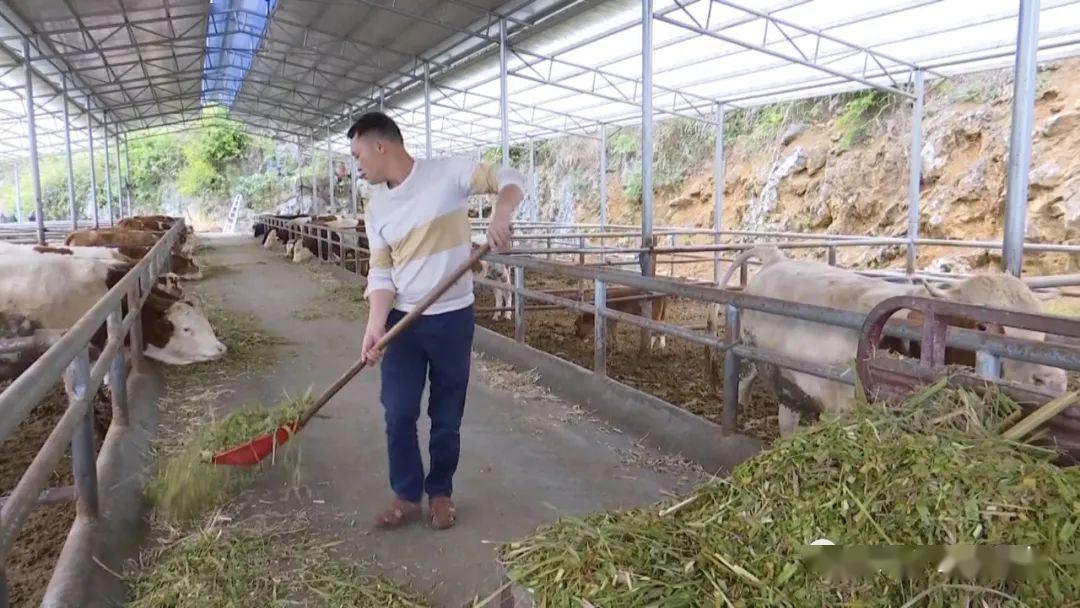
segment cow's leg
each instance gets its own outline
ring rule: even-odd
[[[753,362],[749,362],[750,372],[748,376],[739,380],[738,399],[740,404],[748,404],[749,400],[749,394],[753,384],[757,377],[757,367]]]
[[[513,307],[514,293],[510,291],[504,291],[505,303],[506,307],[509,309]],[[513,284],[508,271],[504,276],[507,287],[512,289]],[[505,320],[509,321],[513,319],[513,313],[510,309],[503,312]]]
[[[799,411],[787,407],[781,404],[779,407],[778,417],[780,436],[785,437],[790,436],[796,429],[801,419],[801,415]]]

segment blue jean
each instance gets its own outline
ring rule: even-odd
[[[473,306],[437,315],[422,316],[388,345],[381,364],[381,400],[385,410],[390,482],[392,489],[399,498],[413,502],[419,502],[425,492],[429,497],[451,496],[453,476],[458,465],[460,450],[460,427],[463,415],[469,378],[474,324]],[[429,447],[430,466],[426,478],[416,428],[425,381],[430,383],[428,413],[431,423]],[[387,322],[388,329],[402,319],[406,313],[392,309]]]

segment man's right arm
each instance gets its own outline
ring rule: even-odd
[[[376,364],[382,353],[371,350],[386,333],[386,323],[396,295],[396,288],[392,279],[392,259],[389,246],[373,226],[369,213],[365,223],[365,227],[370,255],[367,287],[364,293],[369,302],[369,312],[362,350],[363,355],[369,364]]]

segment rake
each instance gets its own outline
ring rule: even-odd
[[[215,465],[250,466],[257,464],[274,452],[277,446],[284,444],[298,432],[347,384],[361,371],[366,367],[366,362],[362,357],[341,376],[296,420],[282,425],[275,430],[256,437],[248,442],[215,454],[210,461]],[[419,304],[388,331],[372,348],[376,351],[382,351],[390,342],[411,325],[442,295],[490,251],[490,245],[485,243],[473,251],[469,259],[428,293]]]

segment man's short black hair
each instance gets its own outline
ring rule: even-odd
[[[400,129],[393,119],[381,112],[368,112],[359,117],[348,130],[347,137],[351,139],[369,134],[384,138],[399,143],[403,143],[403,138]]]

